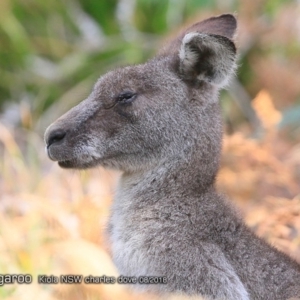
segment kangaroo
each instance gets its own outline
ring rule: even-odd
[[[158,53],[156,57],[143,64],[119,68],[100,77],[88,98],[73,108],[47,128],[45,138],[48,157],[64,168],[84,169],[99,166],[121,170],[122,172],[112,207],[108,229],[111,242],[113,259],[120,273],[125,276],[153,276],[167,279],[161,284],[139,284],[143,289],[162,295],[173,293],[193,296],[198,295],[208,299],[223,299],[244,300],[248,299],[279,300],[300,297],[300,265],[253,234],[243,222],[226,198],[216,190],[215,181],[219,167],[222,139],[222,120],[218,100],[219,90],[226,86],[236,67],[236,48],[234,43],[237,21],[233,15],[225,14],[194,24]]]

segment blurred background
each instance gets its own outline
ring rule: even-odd
[[[29,285],[7,285],[0,288],[0,299],[153,299],[148,295],[139,296],[130,293],[121,285],[37,285],[37,274],[55,275],[70,274],[117,276],[117,272],[111,262],[109,255],[109,247],[104,231],[118,173],[101,169],[82,172],[62,170],[47,158],[44,151],[43,134],[47,126],[63,113],[88,96],[97,78],[105,72],[118,66],[141,63],[153,56],[162,45],[184,27],[210,16],[228,12],[235,13],[239,21],[237,43],[239,50],[239,69],[228,90],[221,93],[225,129],[222,166],[218,179],[219,188],[238,206],[247,223],[259,235],[300,261],[300,17],[300,1],[280,0],[82,0],[49,1],[34,0],[0,0],[0,274],[33,274],[33,283]]]

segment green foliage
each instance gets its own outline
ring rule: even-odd
[[[115,17],[115,13],[117,6],[118,2],[117,0],[103,1],[85,0],[87,1],[81,1],[82,8],[83,8],[85,12],[89,14],[101,27],[105,33],[106,34],[116,34],[120,32],[119,27],[117,21]]]
[[[278,0],[268,0],[266,1],[265,2],[265,10],[268,15],[272,17],[275,17],[278,11],[278,9],[284,5],[286,5],[288,3],[294,2],[291,0],[284,0],[286,1]]]
[[[156,0],[152,1],[146,0],[142,0],[137,2],[136,10],[135,14],[134,19],[136,26],[140,31],[158,34],[162,33],[166,31],[168,27],[167,20],[167,15],[168,11],[169,1],[162,1]]]

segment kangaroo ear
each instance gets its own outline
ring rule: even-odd
[[[230,77],[234,72],[235,68],[236,49],[234,43],[226,37],[220,35],[208,34],[196,32],[190,32],[185,35],[182,41],[179,56],[179,71],[184,80],[196,80],[208,82],[221,88],[227,84]]]
[[[233,15],[229,14],[225,14],[218,16],[209,18],[209,19],[204,20],[193,25],[186,30],[181,38],[185,35],[190,32],[195,32],[195,31],[209,34],[220,35],[232,40],[235,34],[237,27],[237,21],[235,17]]]
[[[237,22],[234,16],[230,14],[224,14],[219,16],[210,18],[195,24],[190,27],[181,34],[158,54],[162,56],[179,55],[180,59],[180,64],[179,69],[183,78],[189,80],[204,80],[220,87],[226,85],[230,76],[234,72],[235,66],[236,49],[232,40],[235,34],[237,26]]]
[[[185,35],[192,32],[196,32],[209,34],[218,35],[225,37],[232,40],[235,34],[237,26],[237,20],[233,15],[229,14],[224,14],[219,16],[209,18],[195,24],[188,28],[180,34],[165,47],[159,52],[159,55],[166,56],[174,53],[178,51]]]

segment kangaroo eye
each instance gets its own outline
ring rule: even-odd
[[[132,102],[136,97],[137,96],[136,93],[128,91],[127,91],[120,93],[117,97],[117,102],[118,102],[123,104]]]

